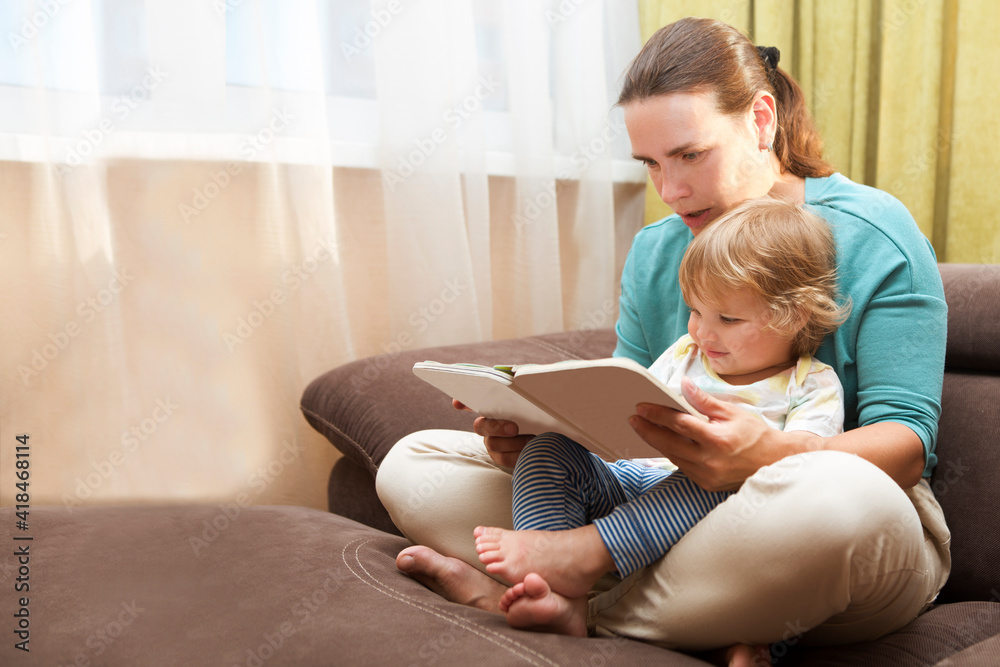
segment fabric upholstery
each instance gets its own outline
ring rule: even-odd
[[[377,496],[373,477],[353,459],[345,456],[339,459],[332,470],[328,484],[328,509],[332,512],[391,534],[402,535]]]
[[[997,334],[997,328],[1000,321],[1000,265],[950,264],[939,264],[949,310],[946,366],[949,370],[960,369],[983,371],[1000,371],[1000,341]]]
[[[78,509],[32,508],[29,612],[31,620],[30,652],[17,651],[9,639],[0,644],[0,664],[26,666],[89,664],[111,667],[244,666],[289,667],[418,665],[523,664],[588,664],[595,655],[610,664],[705,665],[700,660],[623,639],[579,639],[539,633],[510,631],[501,616],[445,601],[395,568],[394,556],[408,542],[333,514],[308,508],[281,506],[256,506],[233,510],[218,506],[185,507],[109,507]],[[0,510],[0,541],[11,546],[15,523],[11,507]],[[5,635],[12,637],[13,613],[11,595],[4,594]],[[6,549],[1,562],[10,568],[14,549]]]
[[[1000,380],[1000,341],[996,332],[1000,318],[1000,265],[939,264],[949,312],[946,366],[937,448],[939,462],[930,483],[945,513],[952,535],[953,568],[951,576],[940,597],[939,601],[984,600],[1000,601],[1000,516],[996,511],[995,494],[1000,483]]]
[[[974,600],[994,600],[1000,603],[1000,514],[997,510],[997,494],[1000,485],[1000,376],[983,373],[947,371],[944,382],[944,394],[937,449],[939,461],[931,480],[931,487],[943,509],[952,535],[952,573],[939,599],[943,601]]]
[[[877,641],[839,647],[797,649],[791,637],[787,647],[779,644],[771,648],[778,667],[790,667],[822,665],[826,667],[883,667],[888,666],[924,667],[951,665],[1000,664],[997,641],[1000,637],[1000,604],[981,602],[968,602],[957,604],[939,605],[926,612],[902,629]],[[987,655],[993,655],[994,662],[983,663],[977,662]]]

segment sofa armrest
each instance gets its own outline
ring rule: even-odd
[[[939,460],[931,480],[931,487],[944,512],[952,537],[951,545],[952,565],[951,575],[939,598],[941,602],[998,600],[996,571],[1000,563],[1000,518],[996,512],[1000,450],[997,446],[997,435],[1000,431],[1000,346],[996,341],[1000,319],[1000,265],[939,264],[948,306],[948,337],[942,403],[936,450]]]
[[[408,433],[431,428],[471,430],[475,414],[453,410],[450,398],[413,375],[411,366],[418,361],[433,360],[448,363],[466,362],[490,365],[512,363],[549,363],[562,360],[609,357],[613,351],[616,337],[611,329],[555,333],[525,338],[428,348],[374,356],[344,365],[320,376],[307,387],[301,400],[301,409],[307,421],[339,450],[374,476],[382,460],[394,443]]]

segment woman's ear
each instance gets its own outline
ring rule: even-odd
[[[759,91],[755,96],[751,108],[753,115],[753,120],[761,149],[770,149],[773,144],[777,129],[777,120],[776,103],[772,94],[766,91]]]

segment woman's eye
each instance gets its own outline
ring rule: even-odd
[[[694,161],[700,156],[701,152],[688,152],[690,153],[685,153],[681,156],[683,161]]]

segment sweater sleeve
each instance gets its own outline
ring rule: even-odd
[[[934,450],[940,413],[947,320],[947,309],[943,298],[912,287],[911,266],[889,275],[879,292],[867,303],[857,334],[858,389],[857,393],[858,423],[864,425],[890,421],[906,425],[920,437],[925,449],[925,471],[929,474],[937,460]]]
[[[642,326],[639,314],[639,310],[633,291],[635,287],[635,279],[634,275],[636,258],[636,250],[634,246],[629,253],[624,266],[621,282],[621,290],[618,319],[615,326],[617,341],[613,356],[630,358],[648,368],[652,364],[653,360]]]

